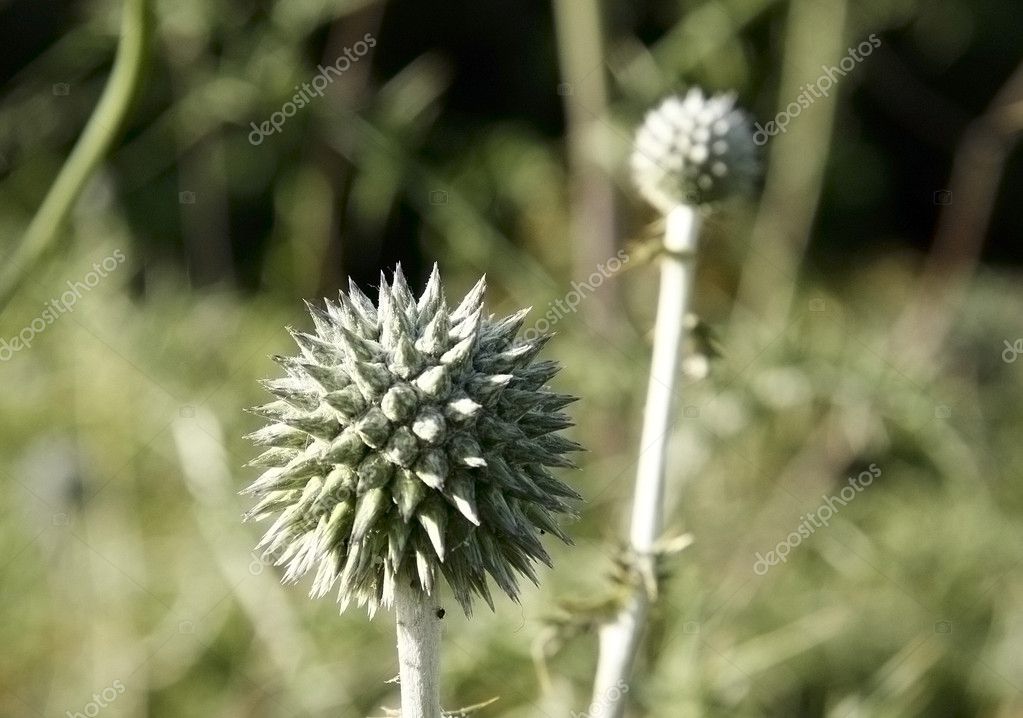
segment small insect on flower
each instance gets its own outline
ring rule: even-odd
[[[745,113],[735,107],[735,95],[731,93],[705,97],[699,89],[693,87],[684,97],[670,96],[647,114],[636,135],[631,161],[633,180],[640,194],[653,206],[666,214],[680,204],[698,206],[712,203],[749,190],[758,173],[757,154],[749,119]]]
[[[561,409],[575,399],[547,388],[559,365],[535,359],[550,336],[527,341],[516,337],[527,310],[499,319],[483,314],[483,278],[454,310],[448,308],[436,266],[420,299],[413,297],[399,266],[390,285],[382,275],[376,307],[355,285],[322,309],[308,304],[316,332],[291,331],[300,350],[298,357],[275,357],[287,376],[263,383],[278,400],[252,410],[270,423],[249,437],[266,450],[251,463],[267,469],[246,491],[259,499],[247,518],[275,518],[259,546],[285,568],[284,581],[293,582],[315,568],[312,596],[322,596],[338,584],[342,612],[352,599],[373,613],[379,605],[391,606],[396,580],[411,582],[425,594],[432,594],[441,574],[468,615],[475,595],[493,607],[487,576],[514,600],[518,593],[517,574],[536,582],[533,561],[551,562],[538,537],[543,530],[569,542],[556,517],[570,514],[579,495],[546,469],[574,466],[564,455],[582,447],[557,433],[573,423]]]

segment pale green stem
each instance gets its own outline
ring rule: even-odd
[[[402,718],[441,718],[440,690],[441,617],[434,601],[417,586],[410,586],[407,579],[402,579],[395,588],[394,605],[396,620]]]
[[[29,274],[57,241],[61,227],[83,188],[109,150],[126,114],[141,74],[147,40],[149,20],[149,0],[125,0],[122,18],[121,36],[110,77],[99,101],[78,140],[25,232],[21,242],[0,268],[0,309],[6,306]]]
[[[638,564],[639,572],[646,576],[653,575],[656,549],[663,529],[663,513],[666,449],[671,430],[673,404],[677,392],[676,381],[686,330],[685,320],[694,270],[693,259],[702,218],[693,207],[679,206],[668,215],[654,341],[637,472],[630,533],[630,549]],[[646,581],[636,580],[632,585],[629,594],[615,619],[602,627],[599,634],[600,652],[589,714],[590,718],[620,718],[624,713],[631,671],[647,616],[651,599]]]

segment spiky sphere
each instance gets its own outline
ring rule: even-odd
[[[751,125],[745,113],[735,107],[735,95],[730,93],[705,97],[699,89],[693,88],[683,97],[670,96],[647,115],[636,136],[631,161],[633,180],[640,194],[652,205],[666,214],[680,204],[699,206],[718,201],[749,190],[756,176],[758,167]]]
[[[559,367],[555,362],[534,360],[549,336],[528,341],[516,337],[527,311],[501,319],[483,315],[484,283],[482,279],[453,311],[448,309],[436,265],[422,296],[416,301],[398,267],[390,284],[381,276],[377,307],[354,285],[323,310],[308,304],[316,333],[292,332],[301,352],[296,358],[276,357],[288,376],[263,383],[278,400],[252,410],[271,423],[249,437],[266,449],[252,464],[268,468],[247,490],[260,500],[247,516],[259,519],[277,516],[259,546],[285,568],[285,581],[294,581],[316,568],[311,595],[322,596],[338,583],[342,611],[352,599],[371,610],[391,603],[396,580],[410,581],[430,595],[442,574],[468,615],[475,594],[492,606],[487,575],[513,599],[518,596],[517,573],[536,581],[533,561],[551,562],[538,536],[547,531],[568,542],[555,517],[572,512],[570,502],[580,496],[544,468],[572,466],[563,454],[581,447],[556,433],[572,423],[561,409],[575,399],[546,387]]]

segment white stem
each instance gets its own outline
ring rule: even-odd
[[[686,328],[685,321],[694,267],[692,256],[695,250],[702,217],[694,209],[685,205],[675,208],[667,217],[665,244],[666,253],[661,262],[661,278],[652,358],[638,463],[630,532],[630,549],[643,570],[652,573],[655,545],[662,534],[666,447],[670,433],[675,385]],[[622,718],[632,665],[638,650],[640,635],[646,621],[650,600],[645,585],[635,584],[616,618],[602,627],[599,636],[600,651],[592,699],[588,714],[592,718]]]
[[[401,695],[401,718],[441,718],[440,695],[439,685],[441,622],[435,602],[416,586],[411,588],[407,580],[399,580],[395,588],[394,606],[396,618],[400,689]]]

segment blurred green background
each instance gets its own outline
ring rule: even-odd
[[[1023,5],[1016,0],[539,0],[419,3],[409,0],[157,1],[143,24],[149,37],[135,99],[63,223],[39,239],[39,261],[25,262],[29,225],[100,99],[121,34],[122,2],[0,1],[0,264],[17,291],[0,310],[0,716],[375,716],[396,705],[393,623],[309,599],[251,553],[260,529],[240,522],[253,451],[241,437],[260,423],[241,409],[264,400],[257,379],[277,374],[267,355],[292,352],[284,325],[309,326],[301,300],[334,294],[350,275],[368,290],[399,259],[419,289],[432,262],[439,261],[452,297],[486,273],[494,313],[532,305],[538,318],[621,249],[630,262],[559,321],[547,353],[565,363],[556,387],[583,397],[571,435],[590,449],[569,479],[585,497],[572,549],[551,544],[557,566],[517,605],[502,599],[495,614],[447,611],[443,687],[449,708],[500,698],[482,716],[569,716],[584,711],[595,658],[594,626],[606,608],[630,497],[655,298],[656,267],[647,259],[658,224],[630,192],[625,165],[634,124],[665,94],[693,85],[736,92],[758,122],[766,124],[872,33],[880,45],[766,143],[761,192],[714,215],[703,236],[695,307],[714,339],[693,345],[671,446],[670,525],[696,541],[665,564],[665,583],[631,694],[634,716],[1023,717],[1023,376],[1023,288],[1020,284],[1023,166],[1013,143],[1023,124]],[[880,477],[768,572],[754,564],[871,464]],[[323,64],[345,67],[302,108],[284,107]],[[50,302],[76,291],[64,312]]]

